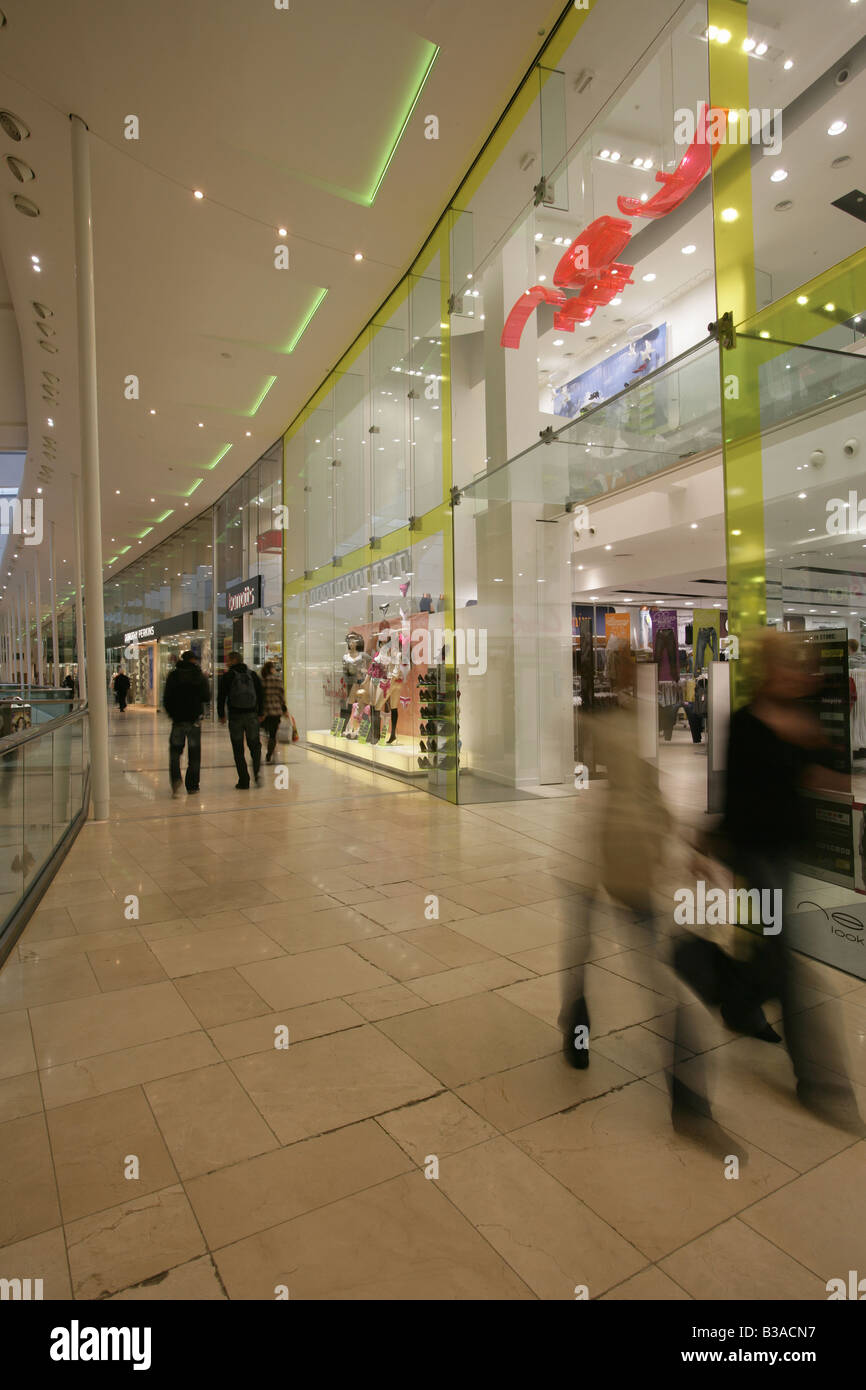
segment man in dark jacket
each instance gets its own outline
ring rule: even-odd
[[[204,706],[211,698],[210,684],[198,664],[194,652],[186,651],[168,677],[164,690],[163,704],[172,721],[170,740],[170,775],[173,797],[179,796],[181,785],[181,754],[186,743],[188,760],[185,781],[189,795],[199,791],[201,752],[201,718]]]
[[[257,673],[246,667],[239,652],[232,652],[228,657],[228,668],[220,679],[218,694],[218,711],[220,722],[225,724],[227,716],[232,749],[238,774],[236,789],[249,789],[250,777],[244,750],[244,737],[250,752],[255,783],[259,785],[261,754],[260,721],[264,714],[264,694],[261,681]]]
[[[129,677],[119,668],[113,680],[113,688],[117,705],[118,705],[120,712],[125,712],[130,684]]]

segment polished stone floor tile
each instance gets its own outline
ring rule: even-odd
[[[58,1066],[64,1063],[195,1031],[197,1021],[171,983],[141,986],[100,994],[95,991],[87,998],[79,998],[32,1008],[30,1015],[37,1058],[40,1067]]]
[[[821,1279],[740,1220],[735,1218],[723,1223],[680,1249],[660,1262],[660,1268],[673,1279],[694,1298],[699,1300],[794,1301],[826,1298],[826,1289]]]
[[[123,1203],[66,1225],[66,1235],[74,1297],[81,1300],[99,1299],[180,1266],[205,1253],[205,1246],[197,1223],[181,1186],[175,1185],[136,1198],[131,1193]]]
[[[30,1026],[27,1011],[21,1010],[13,1012],[0,1013],[0,1078],[11,1077],[36,1069],[36,1061],[32,1042]]]
[[[88,951],[87,957],[103,992],[167,980],[166,972],[146,944],[120,945]]]
[[[316,1138],[308,1139],[195,1178],[186,1184],[186,1191],[211,1249],[232,1243],[413,1169],[416,1165],[373,1121],[367,1120]]]
[[[151,948],[168,976],[175,978],[214,971],[282,956],[282,950],[270,936],[251,924],[239,922],[232,928],[197,933],[193,936],[174,937],[151,943]]]
[[[203,1027],[210,1028],[262,1015],[268,1011],[266,1003],[238,973],[233,967],[180,977],[176,981],[176,988]]]
[[[859,1277],[865,1277],[863,1251],[866,1246],[866,1205],[861,1198],[866,1170],[866,1141],[850,1146],[779,1191],[758,1201],[741,1215],[741,1219],[754,1230],[826,1282],[833,1277],[847,1280],[849,1269],[859,1270]]]
[[[560,1040],[558,1032],[496,995],[479,994],[434,1006],[422,1011],[383,1021],[377,1027],[445,1085],[452,1087],[496,1073],[559,1050]]]
[[[329,999],[298,1007],[283,1009],[273,1013],[267,1013],[248,1020],[213,1027],[209,1030],[211,1039],[223,1057],[228,1060],[274,1049],[276,1040],[286,1039],[289,1046],[301,1041],[360,1026],[364,1020],[363,1015],[341,999]]]
[[[64,1222],[68,1222],[115,1205],[131,1194],[139,1195],[172,1184],[178,1175],[141,1088],[134,1087],[47,1111],[47,1120]]]
[[[206,1034],[199,1031],[109,1052],[53,1067],[44,1067],[40,1074],[46,1110],[137,1085],[163,1076],[200,1068],[220,1061],[220,1055]]]
[[[70,1300],[72,1295],[63,1229],[59,1227],[0,1248],[0,1279],[31,1279],[31,1293],[35,1295],[37,1280],[41,1280],[41,1296],[46,1301]]]
[[[0,1123],[36,1113],[42,1112],[43,1104],[39,1075],[33,1071],[0,1080]]]
[[[240,973],[266,1001],[271,1009],[289,1008],[372,989],[392,982],[389,976],[370,964],[348,947],[336,946],[331,948],[311,951],[295,956],[283,956],[278,960],[240,966]]]
[[[732,1136],[731,1152],[742,1160],[737,1181],[725,1177],[725,1158],[672,1131],[667,1096],[643,1081],[636,1081],[620,1090],[587,1102],[572,1110],[526,1127],[513,1136],[515,1142],[651,1260],[655,1261],[792,1180],[794,1170]]]
[[[0,1125],[0,1248],[46,1231],[58,1225],[60,1218],[49,1139],[44,1115],[39,1113],[6,1121]]]
[[[442,1157],[480,1144],[496,1136],[496,1131],[471,1108],[452,1093],[447,1092],[378,1116],[377,1121],[400,1145],[419,1167],[423,1167],[431,1155]]]
[[[273,1299],[276,1286],[286,1286],[291,1300],[326,1299],[402,1301],[532,1299],[532,1292],[437,1188],[420,1173],[398,1177],[214,1252],[217,1266],[231,1299]]]
[[[179,1175],[184,1180],[276,1148],[277,1140],[226,1063],[150,1081],[143,1088]]]
[[[272,1049],[232,1061],[232,1070],[283,1145],[363,1120],[439,1091],[439,1081],[374,1027],[367,1025],[292,1044],[287,1050]]]
[[[226,1295],[221,1285],[211,1256],[204,1256],[162,1272],[157,1276],[116,1294],[111,1295],[107,1301],[164,1301],[175,1302],[226,1301]]]
[[[646,1261],[638,1251],[564,1187],[505,1138],[497,1138],[441,1160],[439,1183],[442,1191],[540,1298],[574,1301],[577,1286],[585,1287],[591,1299],[642,1267]]]

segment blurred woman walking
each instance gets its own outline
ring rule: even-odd
[[[266,762],[270,763],[276,746],[277,732],[281,717],[288,714],[283,683],[272,661],[266,661],[261,670],[261,676],[264,693],[264,712],[261,722],[268,735]]]

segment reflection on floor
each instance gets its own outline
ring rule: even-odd
[[[206,729],[201,794],[169,799],[165,721],[133,711],[112,715],[112,820],[86,826],[0,977],[0,1277],[42,1277],[46,1298],[269,1299],[284,1285],[292,1298],[574,1299],[577,1284],[597,1298],[825,1299],[825,1281],[863,1266],[866,1208],[862,1198],[866,1145],[798,1107],[785,1051],[733,1035],[707,1015],[717,1116],[750,1157],[733,1182],[718,1159],[671,1129],[663,1078],[678,987],[651,955],[649,934],[608,905],[588,921],[582,888],[593,880],[590,826],[595,788],[574,797],[457,809],[404,785],[312,753],[283,748],[289,787],[278,791],[270,768],[260,789],[237,792],[225,731]],[[564,975],[588,933],[594,1041],[590,1069],[575,1073],[563,1063],[556,1021]],[[827,1011],[838,999],[862,1106],[866,1077],[866,985],[824,967],[811,966],[810,1008]]]

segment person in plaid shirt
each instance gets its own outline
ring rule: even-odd
[[[264,712],[261,718],[261,722],[268,735],[266,762],[270,763],[276,746],[277,732],[282,715],[288,714],[283,684],[272,661],[266,661],[261,670],[261,676],[264,693]]]

